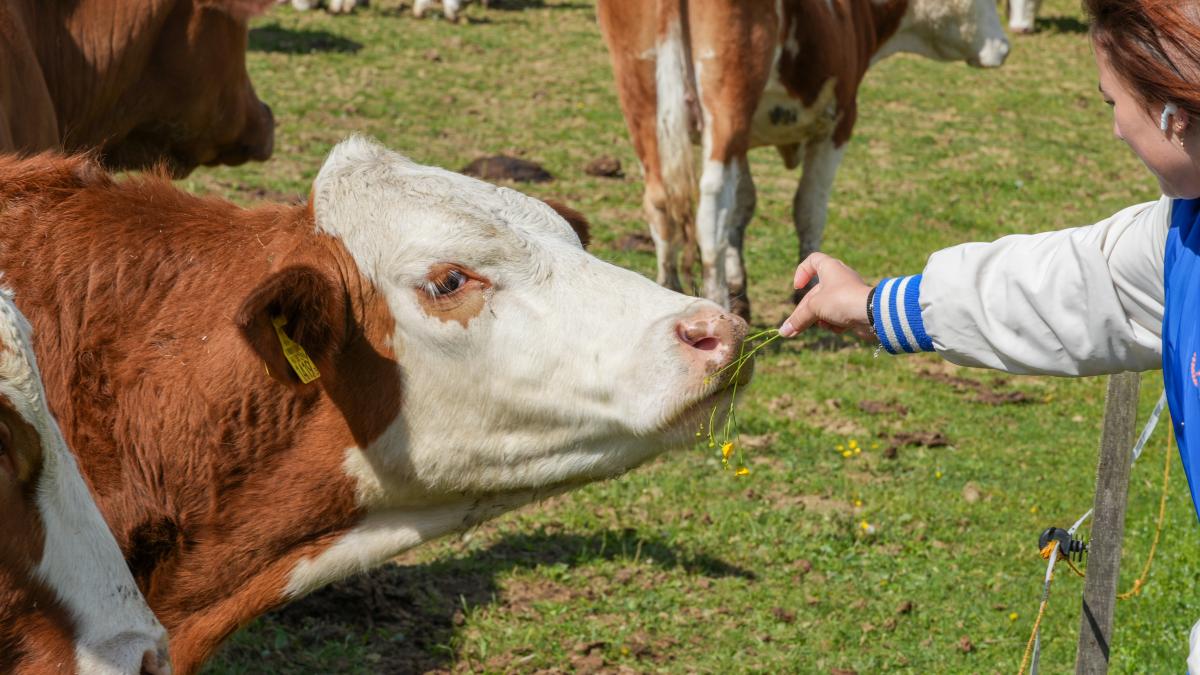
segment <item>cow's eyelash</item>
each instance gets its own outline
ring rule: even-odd
[[[427,280],[423,282],[423,289],[430,297],[442,297],[450,295],[456,292],[465,286],[470,279],[462,270],[451,269],[438,280]]]

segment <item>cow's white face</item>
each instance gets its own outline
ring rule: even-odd
[[[8,454],[9,469],[40,464],[34,497],[44,544],[33,577],[55,594],[73,621],[76,667],[80,673],[109,674],[147,672],[163,675],[169,673],[166,632],[147,606],[128,569],[115,540],[97,508],[54,419],[48,410],[40,377],[32,352],[30,327],[5,292],[0,292],[0,400],[0,436],[3,440],[0,455]],[[10,528],[22,526],[10,522],[0,526]]]
[[[1009,44],[1000,21],[995,0],[909,0],[908,10],[897,33],[886,43],[876,59],[900,51],[914,52],[937,60],[951,61],[962,60],[974,66],[995,67],[1002,65],[1009,51]]]
[[[603,262],[584,251],[577,236],[552,208],[530,197],[440,169],[418,165],[365,139],[354,138],[335,147],[313,186],[317,228],[340,239],[366,277],[383,293],[397,328],[392,341],[401,370],[403,397],[401,417],[367,452],[385,475],[421,486],[418,496],[489,493],[569,486],[624,472],[669,447],[690,441],[713,407],[727,407],[729,377],[708,377],[735,358],[747,326],[712,303],[669,291],[639,275]],[[404,501],[406,490],[389,490],[389,501]]]

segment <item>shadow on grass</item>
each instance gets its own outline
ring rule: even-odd
[[[284,28],[276,22],[265,26],[254,28],[249,31],[249,50],[259,52],[297,54],[322,53],[356,53],[364,46],[360,43],[322,30],[294,29]]]
[[[632,528],[582,535],[538,533],[509,535],[490,547],[459,557],[411,566],[387,565],[326,587],[260,619],[254,629],[259,635],[275,635],[275,649],[261,652],[261,646],[236,641],[221,652],[221,659],[241,673],[322,672],[330,667],[344,673],[367,667],[371,672],[410,673],[448,668],[455,660],[454,634],[469,608],[492,605],[512,606],[538,600],[538,588],[521,590],[521,598],[503,598],[497,577],[511,570],[554,565],[579,565],[602,560],[640,560],[662,569],[681,569],[692,575],[711,578],[732,577],[754,580],[754,573],[703,554],[682,553],[661,539],[645,537]],[[551,581],[538,580],[547,601],[568,602],[591,591],[588,587],[565,588]],[[355,663],[348,657],[329,656],[332,647],[357,645],[370,655],[371,663]]]
[[[1037,30],[1044,30],[1051,33],[1074,34],[1084,34],[1088,32],[1088,24],[1075,17],[1063,16],[1056,16],[1054,17],[1046,17],[1037,19],[1036,26]]]
[[[593,5],[585,3],[565,2],[548,4],[545,0],[491,0],[489,4],[489,9],[495,9],[507,11],[521,11],[532,9],[569,10],[582,9],[590,9]]]

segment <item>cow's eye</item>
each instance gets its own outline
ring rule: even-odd
[[[467,283],[468,279],[467,275],[460,270],[452,268],[436,278],[429,281],[429,289],[430,295],[437,297],[448,296],[458,291]]]

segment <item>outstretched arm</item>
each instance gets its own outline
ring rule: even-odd
[[[954,363],[1021,373],[1089,375],[1160,367],[1163,302],[1163,254],[1170,221],[1170,200],[1165,199],[1130,207],[1095,225],[1033,235],[1012,235],[993,242],[965,244],[933,253],[921,275],[886,279],[874,288],[872,314],[868,316],[868,287],[854,271],[824,254],[814,254],[798,267],[795,281],[802,285],[815,275],[820,280],[780,329],[786,337],[817,323],[838,330],[864,331],[867,326],[889,353],[935,351]]]

